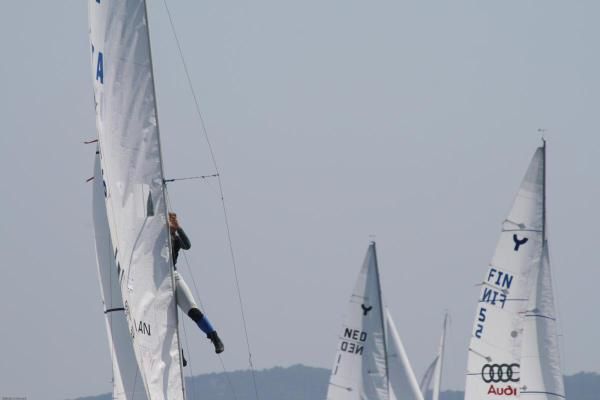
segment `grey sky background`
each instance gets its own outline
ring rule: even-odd
[[[563,336],[562,350],[565,372],[600,371],[598,343],[598,249],[600,188],[597,182],[600,151],[598,24],[598,1],[529,0],[428,2],[343,0],[190,2],[169,1],[222,172],[256,368],[299,363],[330,368],[342,317],[371,234],[376,235],[385,296],[418,377],[435,354],[444,309],[451,311],[444,388],[463,389],[467,349],[481,279],[491,257],[504,218],[534,150],[540,143],[539,127],[548,128],[548,206],[551,255]],[[86,0],[7,2],[0,16],[0,111],[3,132],[0,136],[0,167],[2,179],[0,246],[3,261],[0,289],[0,395],[27,395],[29,399],[60,399],[110,391],[111,368],[96,272],[91,219],[91,177],[94,148],[81,143],[95,136]],[[228,369],[246,368],[248,363],[220,205],[214,181],[172,183],[169,196],[194,244],[188,255],[204,307],[227,344],[224,359]],[[170,178],[214,173],[161,0],[150,0],[149,7],[166,173]],[[185,321],[193,374],[221,370],[204,335]],[[193,284],[183,259],[180,269]]]

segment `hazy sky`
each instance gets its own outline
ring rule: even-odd
[[[299,363],[331,368],[343,314],[371,234],[377,238],[384,293],[418,377],[435,354],[444,309],[452,313],[444,388],[462,389],[469,341],[479,288],[505,216],[533,152],[540,143],[539,127],[548,128],[548,207],[551,254],[561,322],[564,372],[599,371],[598,269],[600,124],[600,58],[598,51],[600,3],[596,1],[523,0],[387,1],[342,0],[169,1],[221,168],[256,368]],[[27,395],[30,400],[60,399],[110,391],[111,369],[95,263],[91,209],[91,183],[94,148],[81,143],[96,136],[88,36],[87,1],[7,1],[0,15],[1,210],[0,249],[4,260],[0,285],[0,395]],[[246,368],[248,363],[219,200],[214,182],[187,181],[170,185],[170,197],[193,244],[189,257],[205,308],[225,341],[224,360],[228,369]],[[150,0],[149,7],[166,172],[169,178],[214,173],[161,0]],[[221,370],[204,335],[185,321],[194,374]],[[187,267],[179,267],[192,284]]]

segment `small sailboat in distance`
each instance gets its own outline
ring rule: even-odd
[[[327,400],[423,400],[417,382],[390,314],[383,306],[376,250],[376,246],[373,241],[369,247],[350,299],[349,306],[342,328],[339,344],[330,378]]]
[[[440,339],[437,355],[434,360],[429,366],[423,376],[420,385],[420,389],[425,400],[439,400],[441,388],[443,365],[445,346],[447,326],[448,326],[449,317],[448,313],[445,313],[442,328],[442,333]]]
[[[487,268],[481,287],[469,350],[465,394],[465,400],[520,398],[530,400],[554,400],[566,398],[560,363],[556,316],[554,305],[548,247],[546,212],[546,141],[536,150],[507,218],[503,223],[502,230],[491,264]]]

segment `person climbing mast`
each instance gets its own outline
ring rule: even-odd
[[[174,276],[176,287],[177,304],[198,326],[204,332],[214,345],[216,354],[224,352],[224,346],[216,331],[213,327],[208,319],[199,309],[188,286],[180,275],[177,270],[176,265],[180,249],[189,250],[191,247],[191,242],[179,224],[176,213],[169,212],[168,217],[168,221],[170,230],[172,249],[172,257],[174,269]]]

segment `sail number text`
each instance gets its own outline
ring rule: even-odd
[[[477,314],[477,321],[474,334],[476,338],[481,338],[484,330],[488,305],[504,308],[507,300],[508,292],[512,284],[514,276],[502,271],[495,267],[490,267],[483,288],[480,300],[479,301],[480,305]]]
[[[362,355],[364,350],[364,343],[367,339],[368,335],[367,332],[362,331],[354,329],[345,328],[343,337],[340,346],[340,350],[353,354]]]

